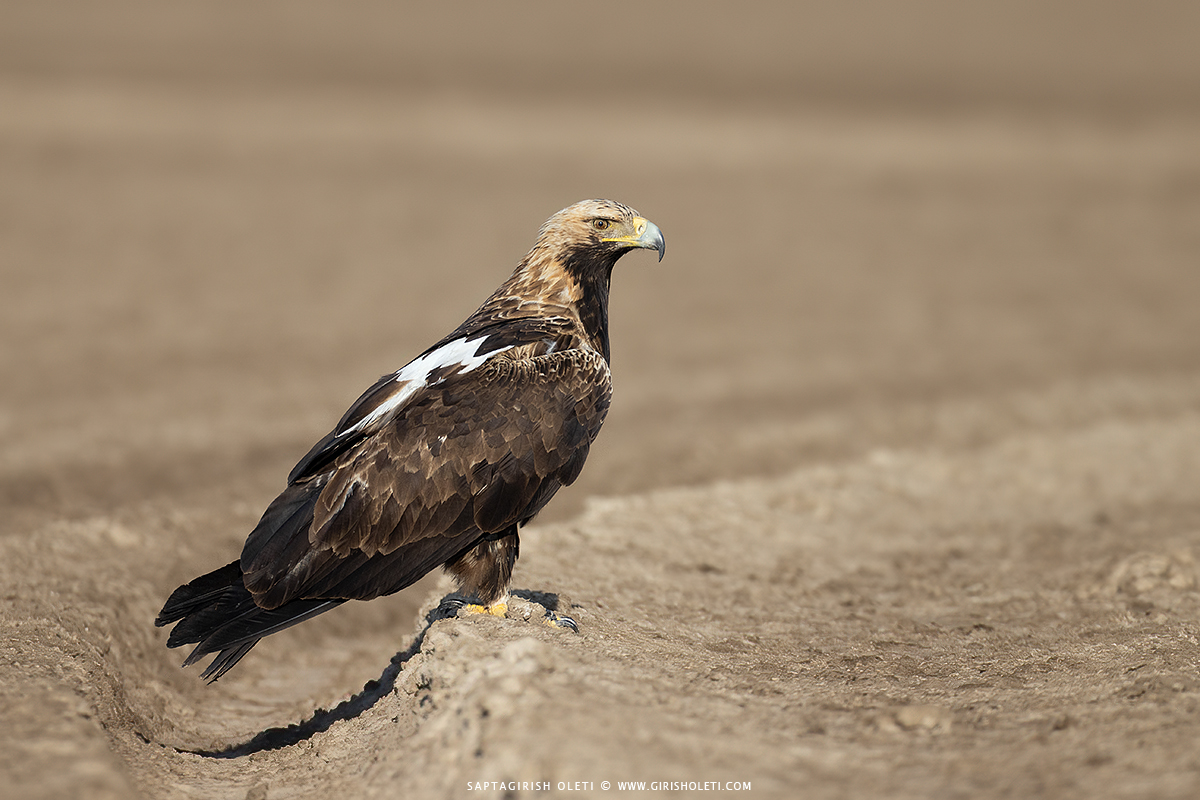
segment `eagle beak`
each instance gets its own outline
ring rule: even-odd
[[[632,220],[633,234],[628,236],[615,237],[602,239],[602,241],[618,242],[625,243],[635,248],[653,249],[658,251],[658,260],[661,261],[665,252],[665,240],[659,228],[653,223],[641,217],[636,217]]]

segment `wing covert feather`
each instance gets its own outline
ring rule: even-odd
[[[462,534],[454,526],[468,506],[478,531],[495,532],[532,517],[557,489],[574,481],[606,414],[612,390],[607,364],[596,351],[574,349],[528,358],[495,357],[471,373],[448,380],[414,398],[392,422],[335,462],[335,470],[317,498],[310,535],[311,546],[345,556],[356,550],[368,555],[385,554],[423,538]]]

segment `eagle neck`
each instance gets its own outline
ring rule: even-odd
[[[550,249],[539,244],[525,258],[511,277],[480,310],[515,318],[531,313],[544,314],[554,308],[574,312],[587,343],[609,361],[608,305],[611,274],[616,259],[590,254],[573,253],[564,258],[555,258]]]
[[[581,296],[577,304],[581,324],[586,335],[596,349],[600,351],[606,362],[610,361],[609,325],[608,318],[609,294],[612,266],[611,262],[603,269],[591,271],[577,277],[581,291]]]

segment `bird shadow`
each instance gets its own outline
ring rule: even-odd
[[[343,701],[331,709],[318,709],[308,719],[282,727],[267,728],[245,742],[214,750],[196,750],[176,748],[178,751],[215,759],[233,759],[282,748],[297,744],[327,730],[337,722],[356,718],[372,707],[395,689],[396,681],[405,664],[419,652],[429,629],[436,621],[455,617],[460,608],[473,600],[458,593],[451,593],[442,598],[439,604],[425,615],[423,626],[417,633],[409,647],[393,656],[379,678],[368,681],[362,691]],[[559,605],[557,594],[525,590],[514,590],[512,595],[540,605],[552,613]]]
[[[530,602],[543,607],[548,612],[553,613],[558,611],[559,603],[559,598],[557,594],[532,590],[511,590],[510,595]]]

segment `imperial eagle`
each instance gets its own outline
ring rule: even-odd
[[[281,494],[270,504],[246,540],[239,559],[176,589],[155,620],[158,627],[175,623],[167,647],[195,644],[184,666],[217,652],[202,676],[216,680],[236,664],[261,638],[321,614],[351,599],[367,600],[402,590],[438,566],[444,566],[479,609],[503,616],[518,548],[518,531],[564,486],[576,480],[610,405],[608,301],[612,267],[621,256],[635,248],[657,249],[660,261],[666,247],[660,229],[625,205],[607,200],[586,200],[552,215],[512,275],[459,327],[396,372],[383,376],[349,408],[336,426],[295,465]]]

